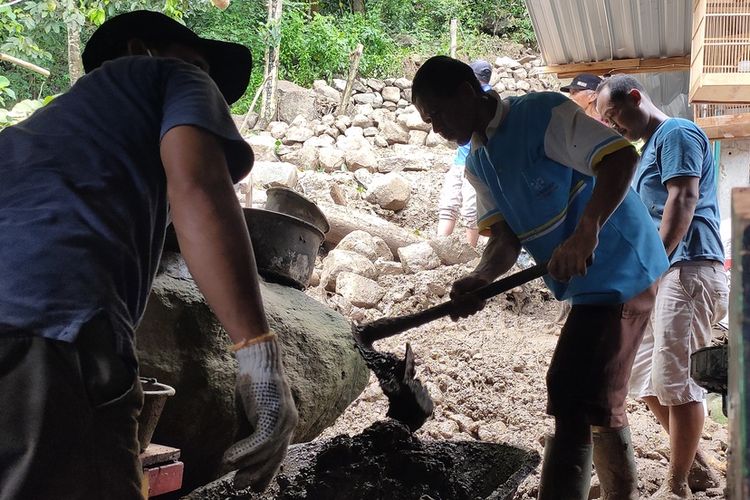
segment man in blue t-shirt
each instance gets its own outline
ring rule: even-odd
[[[572,306],[547,373],[548,413],[555,417],[555,435],[546,440],[539,499],[588,499],[592,456],[602,483],[613,498],[637,498],[637,480],[625,406],[630,369],[652,309],[655,292],[653,284],[669,265],[656,230],[642,227],[650,223],[649,216],[630,184],[638,160],[632,144],[603,124],[587,116],[577,104],[558,93],[542,92],[502,99],[494,91],[483,93],[468,65],[445,56],[435,56],[424,63],[413,80],[413,100],[424,121],[446,139],[472,143],[465,173],[476,189],[480,233],[490,237],[476,270],[455,282],[450,296],[464,303],[466,308],[454,318],[472,314],[484,306],[470,293],[511,269],[523,246],[537,262],[548,262],[549,275],[544,281],[558,300],[571,299]]]
[[[242,45],[198,38],[191,30],[159,13],[140,11],[113,17],[95,31],[82,54],[86,74],[71,89],[21,123],[0,132],[0,392],[0,499],[141,498],[141,471],[135,421],[142,404],[133,333],[141,319],[160,258],[168,217],[172,219],[189,270],[232,341],[239,366],[236,388],[253,433],[227,450],[225,460],[238,471],[236,485],[265,487],[279,466],[296,424],[297,414],[281,361],[278,343],[269,328],[261,299],[251,242],[232,184],[249,173],[254,155],[235,127],[227,105],[242,97],[248,84],[252,64],[250,51]]]
[[[691,498],[687,475],[695,458],[703,428],[705,391],[690,378],[690,354],[711,344],[712,325],[722,319],[727,310],[728,288],[723,265],[724,253],[719,231],[720,217],[717,196],[717,173],[708,138],[700,128],[688,120],[669,117],[655,106],[638,81],[628,75],[615,75],[600,85],[597,107],[603,118],[628,139],[645,141],[634,185],[658,230],[670,260],[670,267],[660,280],[651,327],[647,331],[635,360],[631,382],[631,393],[645,402],[670,435],[671,456],[668,476],[655,498]]]
[[[478,239],[476,199],[476,193],[473,187],[464,175],[466,159],[470,151],[470,143],[458,145],[453,163],[449,170],[445,175],[439,199],[438,210],[438,223],[437,236],[449,236],[453,232],[460,212],[466,227],[466,240],[471,246],[476,247]],[[491,90],[490,82],[492,75],[492,66],[486,61],[480,59],[472,62],[470,66],[481,85],[483,91]]]

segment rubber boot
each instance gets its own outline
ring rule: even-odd
[[[546,436],[544,458],[539,489],[538,500],[587,500],[589,495],[592,463],[592,444],[580,445],[574,448],[561,448],[553,436]]]
[[[601,487],[601,500],[638,500],[638,482],[630,430],[628,426],[618,430],[609,430],[603,431],[595,428],[593,434],[593,459]]]

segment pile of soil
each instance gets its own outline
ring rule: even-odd
[[[394,420],[389,419],[375,423],[356,436],[341,435],[332,438],[290,447],[282,468],[271,487],[261,496],[233,490],[230,475],[192,493],[188,498],[203,499],[252,498],[284,500],[323,499],[329,500],[374,499],[410,500],[415,499],[454,500],[496,499],[510,500],[518,485],[539,463],[539,454],[509,445],[466,441],[458,442],[436,441],[423,441],[414,436],[406,426]]]

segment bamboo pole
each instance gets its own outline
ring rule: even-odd
[[[4,53],[0,53],[0,61],[5,61],[10,63],[24,68],[40,74],[45,77],[49,77],[50,71],[46,69],[29,62],[9,55]]]
[[[355,49],[350,55],[350,68],[348,77],[344,92],[336,114],[337,116],[346,114],[351,96],[353,85],[357,75],[359,63],[363,52],[363,44],[358,44]]]

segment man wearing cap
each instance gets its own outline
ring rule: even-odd
[[[438,236],[447,236],[452,234],[460,212],[466,226],[466,234],[467,242],[472,246],[476,246],[479,234],[476,225],[477,220],[476,199],[476,192],[464,175],[465,162],[470,150],[470,143],[466,143],[457,148],[453,164],[444,177],[444,182],[440,194],[438,212],[439,219],[437,232]],[[475,60],[470,65],[484,92],[492,89],[489,84],[492,74],[492,67],[486,60]]]
[[[560,88],[560,92],[569,93],[571,99],[581,107],[587,115],[597,120],[602,121],[600,116],[596,108],[597,88],[602,81],[600,77],[587,73],[583,73],[574,77],[570,84]]]
[[[133,333],[141,319],[160,258],[166,226],[171,217],[189,270],[231,339],[239,365],[236,388],[253,433],[226,451],[225,460],[239,470],[236,485],[265,488],[282,460],[298,418],[274,335],[269,329],[260,295],[251,243],[232,184],[245,176],[253,165],[253,153],[237,131],[227,107],[242,96],[250,78],[251,54],[243,45],[203,39],[162,14],[140,10],[107,20],[92,36],[82,56],[87,74],[69,90],[20,124],[0,132],[0,393],[3,403],[0,420],[0,499],[140,499],[141,478],[135,422],[142,404]]]
[[[629,75],[614,75],[600,86],[597,107],[604,118],[627,139],[645,141],[635,179],[635,187],[648,210],[670,258],[670,268],[661,278],[652,320],[635,359],[631,381],[631,394],[644,401],[670,436],[671,453],[668,476],[653,499],[692,498],[688,475],[701,472],[693,463],[703,461],[703,457],[696,457],[703,427],[705,390],[690,377],[690,357],[693,352],[711,344],[712,326],[726,314],[728,301],[728,286],[723,266],[724,252],[720,234],[720,216],[717,195],[717,172],[708,138],[700,128],[689,120],[669,117],[656,107],[639,82]]]
[[[450,57],[435,56],[422,64],[413,81],[413,100],[424,121],[445,139],[472,143],[465,173],[476,189],[480,233],[490,237],[476,269],[453,284],[451,296],[465,306],[453,319],[475,313],[485,305],[471,293],[511,269],[523,246],[537,262],[548,262],[547,285],[558,300],[572,299],[573,305],[562,331],[547,374],[547,412],[555,417],[555,435],[547,438],[539,492],[540,500],[565,499],[583,500],[589,497],[592,457],[598,471],[609,470],[615,491],[609,490],[611,500],[637,498],[637,482],[625,404],[630,367],[654,303],[654,282],[669,264],[655,228],[649,228],[649,214],[629,184],[638,158],[630,142],[586,114],[574,103],[555,92],[540,92],[502,99],[496,92],[482,92],[469,66]]]

